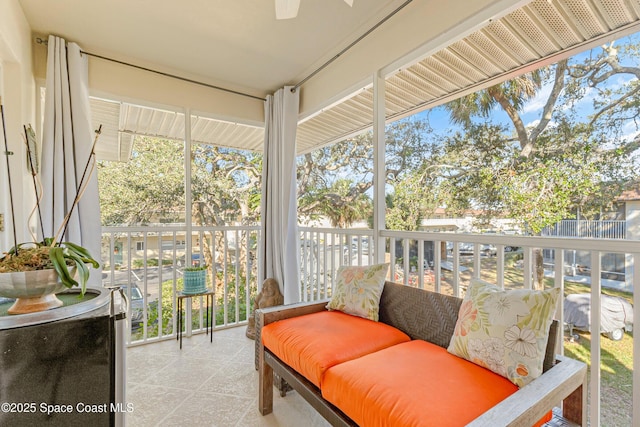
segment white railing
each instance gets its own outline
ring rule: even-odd
[[[552,226],[546,227],[541,234],[545,236],[568,237],[589,238],[626,239],[626,220],[563,220]]]
[[[632,267],[640,261],[640,242],[626,240],[554,237],[532,237],[508,235],[382,231],[377,238],[371,230],[300,227],[300,271],[302,300],[312,301],[330,297],[336,271],[342,265],[368,265],[377,261],[375,244],[378,240],[385,249],[382,259],[390,263],[389,279],[408,285],[459,296],[463,295],[470,278],[479,277],[506,288],[515,287],[534,288],[537,250],[553,255],[545,261],[547,279],[564,292],[567,269],[565,254],[574,251],[590,254],[590,269],[583,278],[590,283],[592,330],[600,330],[601,294],[603,285],[601,260],[610,254],[624,254],[626,262],[626,281],[618,281],[618,288],[632,293],[634,288],[640,287],[640,270]],[[137,285],[142,294],[142,301],[131,308],[141,312],[141,321],[129,340],[130,344],[146,343],[176,337],[176,294],[184,265],[189,262],[207,262],[216,267],[209,270],[209,280],[216,283],[215,306],[212,310],[218,328],[246,324],[251,299],[257,291],[257,245],[260,227],[193,227],[191,237],[194,256],[190,259],[185,258],[186,229],[182,226],[156,227],[108,227],[103,229],[103,259],[106,265],[104,282]],[[600,426],[603,395],[601,391],[601,334],[590,334],[590,360],[591,368],[588,380],[589,410],[588,417],[590,426]],[[626,334],[624,340],[633,340],[633,396],[628,415],[632,425],[640,425],[640,341],[635,341],[632,334]],[[194,318],[186,323],[185,333],[198,332],[204,328],[204,311],[202,302],[195,301],[193,307]],[[640,328],[640,293],[634,295],[634,329]],[[563,308],[561,300],[555,317],[563,324]],[[558,343],[558,351],[563,352],[562,335]],[[131,294],[132,286],[126,289]],[[158,327],[161,318],[163,327]]]
[[[209,316],[213,316],[214,326],[219,328],[246,324],[252,295],[257,291],[257,261],[256,251],[260,227],[192,227],[190,239],[192,243],[192,257],[186,253],[187,227],[179,226],[137,227],[104,227],[102,241],[103,283],[124,285],[130,302],[128,316],[130,326],[128,344],[139,344],[176,337],[177,325],[177,311],[176,296],[181,289],[183,269],[188,265],[209,264],[207,281],[209,289],[215,285],[216,293],[213,307],[209,307]],[[206,309],[203,297],[192,298],[192,306],[186,308],[183,333],[187,335],[205,330]]]
[[[368,265],[373,263],[373,252],[369,250],[373,237],[373,230],[343,229],[300,227],[301,259],[300,265],[301,291],[301,297],[303,301],[312,301],[330,297],[336,271],[343,265]]]

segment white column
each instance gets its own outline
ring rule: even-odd
[[[633,339],[633,377],[632,386],[633,390],[632,397],[632,421],[637,423],[640,419],[640,339]],[[640,272],[636,272],[632,278],[632,286],[640,288]],[[640,307],[640,292],[634,292],[633,297],[633,301],[634,307]],[[635,315],[633,326],[634,331],[640,330],[640,316]],[[640,262],[640,252],[637,252],[632,255],[632,262]]]
[[[190,109],[186,108],[184,112],[185,134],[184,146],[185,188],[185,223],[186,231],[185,242],[186,246],[185,257],[185,267],[191,266],[192,243],[192,192],[191,183],[192,171],[191,152],[192,148],[191,137],[191,116]],[[190,337],[192,334],[192,300],[188,297],[185,309],[185,336]]]
[[[374,113],[373,120],[373,145],[374,187],[374,216],[373,220],[374,236],[375,257],[376,263],[382,263],[385,259],[385,243],[384,239],[380,237],[380,231],[385,229],[385,185],[386,181],[385,144],[385,81],[378,71],[373,78],[373,109]]]
[[[625,206],[626,232],[626,240],[640,240],[640,201],[626,201]],[[634,262],[633,256],[630,254],[625,254],[625,287],[629,290],[633,290],[633,284]]]

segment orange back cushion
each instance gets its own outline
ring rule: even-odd
[[[386,324],[354,316],[337,311],[323,311],[317,313],[281,320],[265,326],[261,333],[263,344],[274,354],[284,362],[317,386],[321,386],[324,373],[329,368],[340,363],[345,362],[393,345],[411,340],[406,334]]]

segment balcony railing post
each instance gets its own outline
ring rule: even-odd
[[[640,419],[640,343],[640,339],[633,339],[633,366],[632,409],[632,420],[637,423]],[[640,306],[640,268],[633,268],[632,279],[632,287],[635,291],[633,295],[634,316],[633,329],[635,331],[640,331],[640,316],[635,308]],[[631,261],[634,266],[640,262],[640,251],[631,254]]]
[[[435,291],[439,293],[441,292],[442,270],[441,266],[442,264],[442,244],[445,243],[445,251],[444,256],[446,261],[447,256],[446,251],[446,242],[435,240],[434,243],[434,263],[433,267],[434,275],[434,281]]]
[[[374,99],[373,106],[374,111],[373,118],[373,135],[374,147],[373,151],[374,177],[374,211],[373,216],[374,222],[373,229],[374,233],[372,241],[375,251],[376,262],[381,263],[385,261],[384,247],[385,239],[380,235],[380,231],[385,229],[385,225],[386,205],[385,201],[386,181],[386,163],[385,159],[386,153],[385,128],[386,120],[385,97],[386,81],[379,71],[374,73],[373,78],[373,95]]]
[[[459,297],[461,296],[460,283],[460,264],[459,255],[460,257],[459,243],[455,242],[454,241],[452,254],[453,258],[452,278],[453,294],[454,296]]]
[[[560,289],[561,300],[557,305],[556,315],[555,317],[558,321],[560,325],[564,325],[564,312],[563,308],[564,286],[564,249],[559,249],[555,250],[554,259],[554,286]],[[556,352],[561,355],[564,355],[564,334],[557,334]]]
[[[601,283],[600,252],[596,250],[591,250],[591,308],[590,314],[591,346],[590,395],[591,397],[589,407],[591,425],[600,425],[600,407],[601,385],[601,357],[600,353],[601,345],[601,334],[597,332],[601,331]]]

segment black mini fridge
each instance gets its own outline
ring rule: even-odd
[[[43,312],[8,316],[0,311],[0,426],[123,426],[127,410],[133,410],[124,402],[125,390],[125,350],[124,339],[126,307],[121,307],[120,294],[103,288],[89,288],[81,302],[78,290],[70,290],[58,295],[65,300],[65,306]]]

